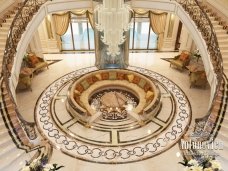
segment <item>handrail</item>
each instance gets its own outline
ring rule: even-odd
[[[195,22],[202,34],[207,44],[214,71],[216,74],[218,82],[216,86],[216,90],[212,99],[212,104],[208,111],[210,115],[213,108],[213,103],[216,99],[221,84],[222,78],[223,69],[222,60],[222,56],[220,52],[216,35],[210,20],[207,15],[200,6],[199,2],[196,0],[176,0],[176,2],[183,6],[183,7],[190,15]],[[3,66],[2,75],[6,84],[6,88],[13,103],[16,104],[11,91],[9,87],[9,78],[11,74],[11,70],[13,61],[15,56],[18,42],[23,32],[26,28],[33,15],[37,12],[41,5],[49,0],[25,0],[22,5],[15,17],[11,25],[6,44],[5,49],[3,61]],[[16,111],[20,120],[25,123],[29,125],[33,125],[34,124],[29,122],[25,121],[18,111],[15,104]]]
[[[36,138],[37,138],[37,136],[35,128],[35,123],[33,122],[29,122],[25,120],[24,119],[18,110],[16,104],[9,86],[9,78],[11,74],[12,62],[13,64],[14,57],[16,53],[17,44],[23,32],[26,28],[32,17],[38,10],[42,4],[46,2],[46,0],[25,0],[22,4],[13,20],[9,30],[9,34],[8,35],[3,58],[3,63],[2,67],[3,67],[1,75],[2,75],[5,83],[5,86],[9,95],[11,100],[15,107],[15,111],[21,123],[21,124],[25,131],[28,137],[32,140]]]
[[[197,0],[175,0],[180,4],[181,4],[184,9],[188,12],[190,16],[197,26],[201,33],[204,38],[207,45],[211,60],[217,79],[217,83],[214,95],[212,99],[212,102],[207,114],[209,116],[211,113],[214,106],[213,103],[215,102],[221,85],[223,73],[223,65],[222,56],[219,47],[216,34],[214,30],[213,26],[209,18]]]

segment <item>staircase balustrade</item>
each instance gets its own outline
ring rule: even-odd
[[[10,90],[9,85],[9,78],[10,76],[14,58],[17,52],[17,46],[21,36],[34,15],[39,9],[41,5],[42,5],[48,0],[26,0],[22,3],[21,3],[17,13],[14,18],[10,27],[9,33],[7,39],[4,53],[2,70],[1,77],[3,77],[3,82],[4,88],[2,85],[2,89],[6,89],[6,93],[3,97],[7,95],[13,105],[14,111],[15,111],[20,122],[20,124],[23,129],[30,140],[33,140],[37,138],[37,135],[34,122],[28,122],[24,120],[17,108],[16,103]],[[29,145],[27,141],[22,141],[22,145],[24,142],[25,148],[25,150],[28,151],[28,147],[30,144]],[[14,134],[19,134],[20,132],[21,131],[16,131],[12,128]],[[32,147],[31,145],[30,149],[33,150],[38,147]],[[15,144],[20,148],[24,148],[19,145],[20,144]],[[16,135],[20,140],[20,136]],[[15,126],[11,124],[11,127]],[[18,141],[13,141],[16,142]]]
[[[213,97],[212,104],[208,112],[208,119],[213,114],[214,104],[220,91],[220,89],[223,85],[221,84],[223,77],[223,65],[222,58],[218,44],[217,38],[214,30],[210,20],[206,13],[203,10],[197,0],[176,0],[190,16],[195,23],[202,35],[206,42],[212,63],[214,71],[217,77],[217,81],[216,90]],[[48,0],[25,0],[19,10],[14,19],[10,28],[5,48],[3,63],[2,74],[8,93],[12,102],[16,107],[16,104],[10,90],[9,85],[9,78],[11,74],[12,65],[17,51],[16,49],[22,35],[28,24],[34,15],[39,9],[41,5],[45,3]],[[34,133],[35,130],[33,129],[34,125],[33,123],[29,123],[25,121],[18,111],[15,106],[15,110],[21,122],[25,129],[25,131]],[[206,127],[208,122],[207,121],[204,127]],[[33,137],[32,135],[30,138],[35,137],[35,133]]]

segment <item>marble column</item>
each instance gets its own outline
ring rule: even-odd
[[[29,44],[31,52],[35,53],[36,55],[42,58],[44,57],[42,48],[40,39],[38,31],[37,30],[34,34],[32,39],[30,43]]]

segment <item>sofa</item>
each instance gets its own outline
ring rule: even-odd
[[[43,69],[43,68],[47,68],[48,70],[48,64],[44,59],[37,56],[33,53],[30,53],[26,54],[23,60],[25,64],[25,66],[29,68],[33,68],[33,72],[36,73],[37,73]]]
[[[190,75],[190,88],[194,86],[198,86],[201,87],[206,88],[207,83],[207,79],[205,71],[197,71],[195,72],[191,72]]]
[[[172,59],[170,59],[170,67],[173,66],[174,66],[179,69],[181,70],[185,69],[186,66],[189,65],[190,61],[190,52],[188,51],[182,51],[181,54],[176,56]]]
[[[19,78],[17,86],[17,90],[23,90],[28,89],[32,90],[31,86],[33,77],[33,70],[32,68],[22,67],[19,75]]]
[[[68,100],[67,107],[71,113],[81,118],[81,121],[85,117],[94,115],[96,112],[92,110],[88,102],[89,97],[95,92],[103,88],[112,87],[120,87],[125,88],[130,91],[138,97],[140,101],[138,105],[134,110],[134,112],[140,115],[143,115],[147,117],[151,116],[152,113],[156,113],[159,107],[160,101],[160,92],[158,88],[151,80],[144,76],[138,73],[132,71],[120,69],[112,69],[108,70],[101,70],[90,73],[83,76],[78,79],[74,82],[72,84],[69,89],[68,94]]]

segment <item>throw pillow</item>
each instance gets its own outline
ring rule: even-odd
[[[154,94],[154,92],[153,92],[149,90],[149,92],[148,90],[145,96],[145,98],[147,101],[153,98]]]
[[[92,77],[88,77],[87,79],[86,77],[86,80],[91,86],[94,82]]]
[[[140,82],[141,78],[135,75],[133,81],[132,82],[136,84],[138,84]]]
[[[30,63],[34,68],[36,64],[39,63],[39,58],[38,60],[37,56],[33,55],[31,56],[29,56],[28,59]]]
[[[108,80],[109,78],[109,73],[108,72],[105,72],[101,73],[101,76],[102,80]]]
[[[124,80],[125,78],[125,74],[123,73],[118,72],[117,75],[117,79],[120,80]]]
[[[80,96],[76,94],[74,94],[74,100],[78,103],[80,100]]]
[[[78,90],[74,90],[74,94],[77,95],[81,95],[81,94]]]
[[[189,55],[185,53],[181,53],[180,58],[179,56],[179,60],[184,61],[188,60],[189,56]]]
[[[127,77],[129,82],[132,82],[134,78],[134,75],[132,74],[128,74]]]
[[[138,87],[144,88],[145,84],[146,84],[146,80],[142,79],[141,79],[138,84],[140,86]]]
[[[94,83],[100,80],[95,76],[93,74],[92,79]]]
[[[96,74],[95,76],[98,80],[102,80],[102,78],[100,74]]]
[[[112,80],[116,80],[116,76],[117,78],[116,74],[117,76],[116,72],[109,72],[109,79]]]
[[[33,74],[32,73],[32,69],[26,67],[22,67],[24,68],[21,68],[20,74],[29,75]]]
[[[84,80],[81,82],[81,86],[82,85],[84,90],[87,90],[85,89],[89,88],[90,84],[86,81],[88,80]]]
[[[81,93],[85,90],[84,89],[82,85],[78,84],[78,86],[77,84],[75,89]]]
[[[148,83],[146,83],[144,87],[144,91],[146,92],[151,89],[150,84]]]

